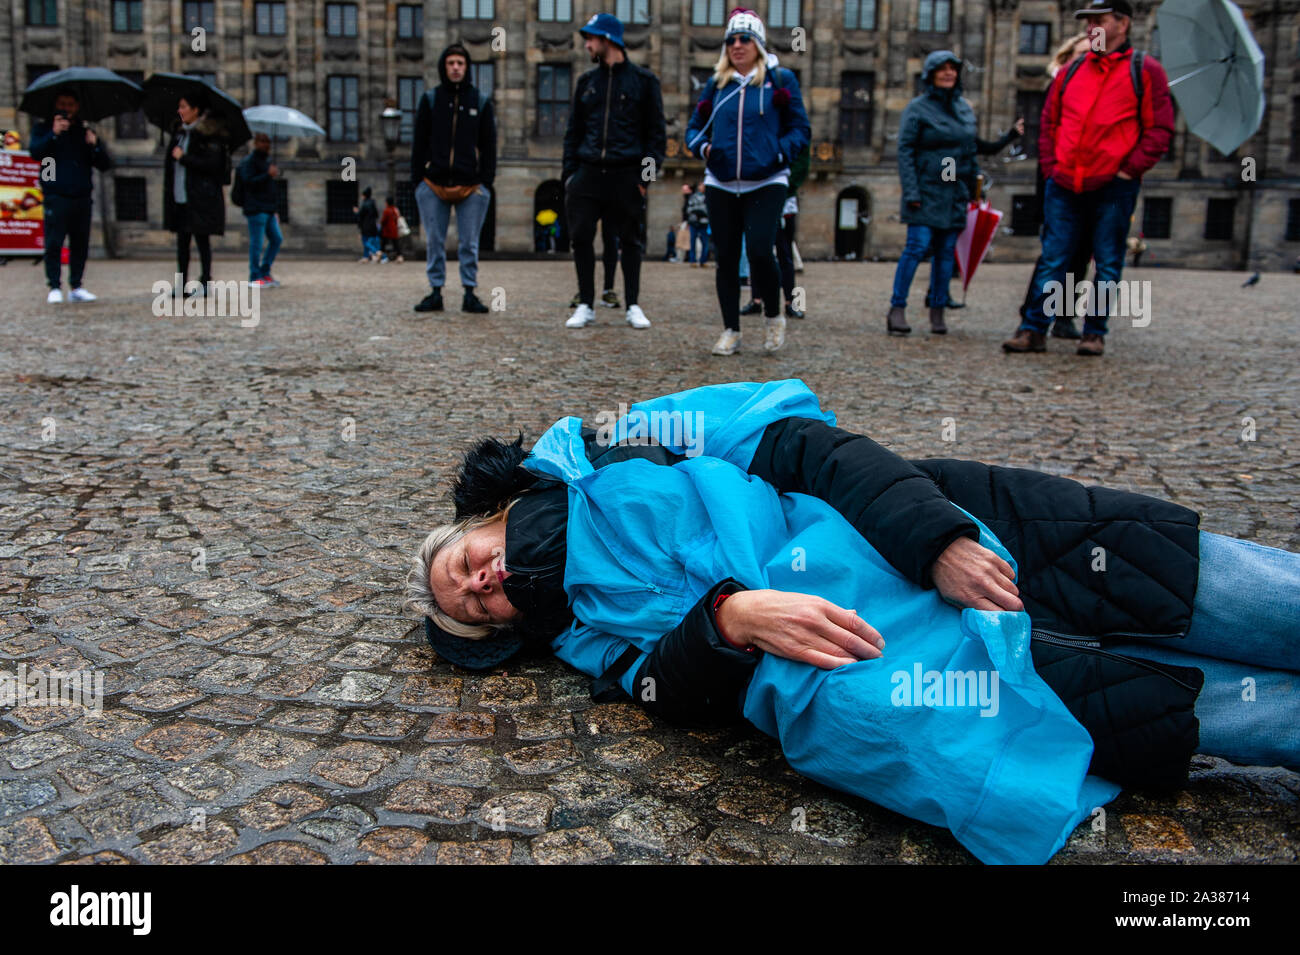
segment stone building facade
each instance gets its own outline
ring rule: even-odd
[[[425,3],[228,0],[12,0],[0,14],[0,126],[28,135],[31,119],[16,110],[24,86],[43,71],[73,65],[103,65],[138,79],[158,70],[200,73],[245,104],[282,103],[305,111],[331,133],[325,138],[276,142],[276,159],[283,170],[286,249],[319,253],[359,249],[350,213],[357,189],[371,184],[381,200],[389,178],[379,115],[388,101],[407,111],[403,131],[408,138],[412,108],[425,84],[437,82],[438,53],[453,39],[466,43],[476,63],[475,79],[492,92],[498,114],[500,164],[483,245],[500,254],[528,254],[538,248],[533,218],[540,209],[558,206],[561,141],[568,98],[581,71],[591,68],[576,32],[592,13],[611,10],[624,18],[630,58],[656,72],[662,82],[671,156],[648,201],[648,255],[663,254],[665,233],[680,219],[681,185],[702,178],[702,166],[684,157],[680,142],[699,86],[720,56],[724,17],[733,4],[717,0],[431,0]],[[985,137],[996,137],[1020,115],[1036,126],[1051,52],[1077,28],[1071,14],[1082,0],[748,0],[766,20],[770,49],[799,76],[813,129],[812,174],[801,195],[800,246],[807,257],[893,258],[902,247],[895,143],[901,112],[915,93],[924,54],[947,47],[965,58],[963,82]],[[1215,268],[1290,269],[1300,246],[1300,0],[1244,0],[1241,5],[1266,56],[1267,111],[1260,132],[1227,158],[1187,132],[1181,112],[1172,151],[1145,180],[1132,232],[1143,231],[1150,246],[1145,263]],[[135,115],[99,123],[118,164],[102,185],[97,240],[124,254],[169,248],[172,237],[161,230],[162,138]],[[1038,252],[1032,140],[1028,151],[983,158],[992,202],[1007,214],[990,258],[1030,261]],[[1138,0],[1133,35],[1134,44],[1159,53],[1154,1]],[[394,152],[398,200],[417,227],[407,172],[409,145],[401,143]],[[231,228],[217,248],[230,252],[245,247],[241,228]],[[347,160],[356,161],[356,182],[341,176]]]

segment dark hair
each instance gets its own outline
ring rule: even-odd
[[[372,191],[371,187],[366,187],[362,192],[362,196],[369,199],[372,195]]]
[[[395,198],[391,194],[386,197],[386,203],[389,205],[395,205]]]

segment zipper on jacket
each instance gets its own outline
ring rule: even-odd
[[[745,89],[746,84],[742,82],[740,90],[737,127],[736,148],[737,159],[736,162],[736,180],[739,181],[741,177],[742,156],[743,114],[744,109]]]
[[[459,109],[459,89],[453,99],[453,115],[451,127],[451,137],[449,159],[449,186],[455,177],[454,168],[454,157],[456,137],[456,131]]]
[[[1133,664],[1164,677],[1184,688],[1199,693],[1196,687],[1189,685],[1152,662],[1103,650],[1099,641],[1037,629],[1031,629],[1031,638],[1047,644],[1093,654]]]
[[[609,116],[612,106],[611,100],[612,92],[612,87],[613,67],[607,67],[609,75],[607,83],[607,93],[603,120],[602,143],[601,160],[605,159],[607,147],[607,137]]]

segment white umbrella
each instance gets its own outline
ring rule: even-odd
[[[263,105],[244,109],[243,114],[251,130],[264,133],[273,137],[297,137],[301,138],[326,135],[325,130],[304,113],[291,107],[276,105]]]

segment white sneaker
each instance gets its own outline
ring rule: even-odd
[[[785,340],[786,318],[779,315],[765,320],[766,326],[764,347],[767,352],[775,352],[783,346]]]
[[[79,287],[70,290],[69,296],[69,300],[75,302],[89,302],[94,301],[98,297],[83,288]]]
[[[580,304],[566,321],[565,326],[568,328],[580,328],[585,326],[594,322],[595,314],[591,306],[584,304]]]
[[[712,354],[722,356],[733,355],[739,352],[741,344],[741,332],[725,329],[712,350]]]
[[[652,325],[640,307],[637,305],[632,305],[627,308],[626,316],[628,324],[637,329],[643,329],[648,328]]]
[[[54,288],[49,291],[47,298],[47,303],[62,303],[64,300],[62,291],[58,288]]]

